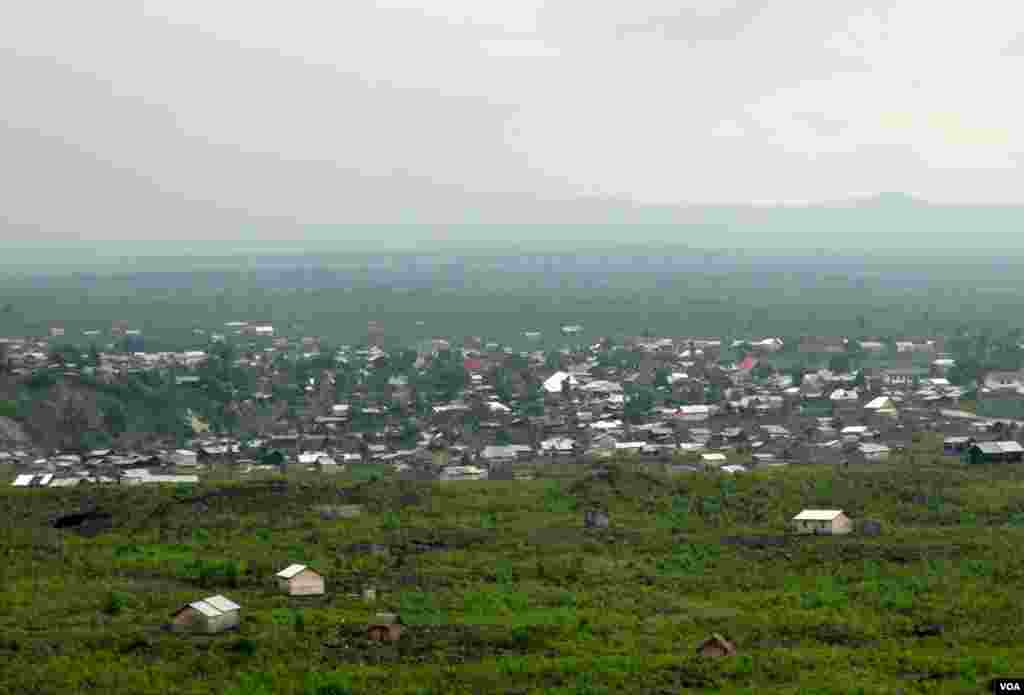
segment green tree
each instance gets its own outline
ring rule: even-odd
[[[419,428],[414,421],[408,421],[402,425],[399,438],[401,446],[410,448],[415,446],[420,432]]]
[[[103,418],[104,426],[108,433],[115,438],[120,436],[127,430],[128,422],[127,414],[120,402],[113,401],[103,407]]]
[[[654,398],[650,390],[643,388],[637,388],[627,395],[627,398],[624,406],[623,413],[627,420],[634,422],[640,420],[649,413],[653,406]]]
[[[659,368],[654,371],[653,384],[654,388],[669,388],[670,384],[669,380],[670,376],[670,370],[663,368]]]
[[[706,392],[706,399],[709,404],[715,404],[721,402],[723,396],[721,387],[717,384],[712,383],[708,385]]]
[[[548,351],[545,355],[545,366],[549,369],[558,371],[561,367],[561,355],[556,351]]]
[[[829,360],[829,370],[835,373],[845,373],[849,371],[851,367],[851,361],[849,356],[845,354],[833,354]]]

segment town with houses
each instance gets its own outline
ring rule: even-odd
[[[281,335],[272,325],[235,321],[215,331],[192,331],[208,347],[178,352],[145,352],[142,334],[118,322],[108,332],[113,343],[90,354],[56,356],[55,346],[103,341],[99,331],[86,331],[80,339],[55,326],[46,338],[3,339],[6,377],[18,381],[46,371],[71,384],[82,378],[109,385],[145,373],[160,373],[178,390],[206,389],[204,365],[225,346],[234,345],[231,368],[245,373],[245,386],[229,392],[229,409],[238,415],[231,431],[221,431],[190,413],[187,439],[115,441],[99,450],[45,448],[10,427],[0,431],[0,464],[14,465],[11,486],[60,487],[87,484],[197,483],[207,472],[229,470],[241,477],[261,471],[294,470],[331,474],[362,465],[417,480],[528,479],[551,462],[583,464],[621,455],[683,473],[718,471],[738,475],[758,468],[805,464],[845,465],[883,461],[925,436],[942,437],[944,453],[971,461],[1022,461],[1024,432],[1015,416],[1024,399],[1024,371],[987,371],[975,379],[949,378],[958,365],[941,338],[857,339],[829,337],[723,339],[710,337],[639,337],[572,346],[584,329],[577,324],[562,327],[562,348],[515,351],[473,336],[460,341],[436,338],[410,349],[385,348],[382,326],[371,322],[362,347],[341,346],[324,355],[320,338]],[[303,362],[316,366],[303,371],[304,383],[288,383]],[[445,382],[435,391],[421,386],[441,374]],[[539,342],[541,332],[527,330],[524,339]],[[277,407],[283,389],[290,394],[287,407]]]

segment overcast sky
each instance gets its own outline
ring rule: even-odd
[[[1024,3],[990,0],[963,3],[910,0],[879,2],[704,0],[115,0],[96,2],[36,0],[6,4],[0,26],[0,82],[3,86],[0,175],[7,221],[49,230],[77,225],[116,235],[154,215],[173,220],[233,221],[235,212],[312,222],[364,221],[393,206],[414,209],[469,192],[524,193],[544,198],[619,197],[639,203],[675,204],[836,199],[880,191],[903,191],[941,202],[1024,202],[1019,169],[1024,160]]]

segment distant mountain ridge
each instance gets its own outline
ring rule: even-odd
[[[1017,256],[1024,251],[1024,206],[985,206],[934,204],[905,194],[890,193],[864,198],[804,205],[642,205],[614,199],[542,200],[522,193],[471,193],[430,185],[436,192],[428,209],[413,209],[396,202],[377,210],[371,204],[345,213],[354,216],[351,222],[306,223],[297,218],[259,216],[152,191],[145,197],[152,208],[172,211],[159,214],[151,226],[138,216],[112,218],[110,229],[129,227],[146,230],[134,239],[89,240],[88,236],[104,234],[103,230],[67,230],[55,219],[44,220],[39,227],[8,222],[5,236],[9,249],[4,266],[23,261],[60,263],[62,252],[72,252],[74,263],[101,262],[104,257],[251,252],[287,248],[296,251],[432,251],[468,247],[517,249],[524,246],[593,249],[622,245],[685,246],[701,249],[872,252],[898,251],[925,254],[959,251]]]

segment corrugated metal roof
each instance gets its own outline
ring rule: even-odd
[[[278,572],[276,576],[286,579],[290,579],[305,570],[307,566],[300,564],[292,564],[283,570]]]
[[[191,602],[189,606],[203,615],[207,617],[216,617],[222,614],[222,611],[218,609],[204,600]]]
[[[987,454],[1012,453],[1024,452],[1024,448],[1018,443],[1014,441],[1004,441],[1000,442],[985,442],[977,444],[978,449]]]
[[[241,609],[240,606],[223,596],[219,595],[205,599],[205,602],[211,605],[222,612],[227,612]]]
[[[830,521],[843,514],[842,510],[804,510],[794,517],[794,520],[802,521],[806,520],[811,521]]]

